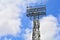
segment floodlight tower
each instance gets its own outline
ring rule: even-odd
[[[40,5],[40,7],[36,7],[32,8],[33,7],[27,7],[27,15],[26,13],[27,17],[30,17],[33,21],[33,29],[32,36],[32,40],[40,40],[40,29],[39,31],[40,26],[39,19],[44,15],[46,15],[46,6],[44,5]]]

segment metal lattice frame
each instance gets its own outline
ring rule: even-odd
[[[32,36],[32,40],[40,40],[40,29],[39,31],[40,25],[39,20],[41,16],[46,15],[46,6],[45,5],[41,5],[41,7],[39,8],[29,8],[28,6],[27,11],[27,17],[29,17],[33,19],[33,31]]]

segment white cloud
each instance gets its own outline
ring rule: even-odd
[[[41,40],[56,40],[59,39],[59,35],[57,38],[58,39],[54,38],[57,33],[58,32],[56,32],[58,28],[57,29],[58,22],[57,24],[57,20],[54,16],[50,15],[49,16],[41,18],[40,21],[40,30]],[[32,33],[31,29],[26,29],[25,33],[26,32],[24,35],[25,40],[32,40]]]
[[[19,26],[21,25],[21,21],[20,23],[21,19],[18,17],[20,17],[22,13],[20,12],[23,12],[27,9],[26,8],[27,4],[34,3],[38,2],[37,1],[37,0],[25,0],[27,1],[23,0],[0,0],[0,36],[3,36],[8,34],[15,35],[20,31]],[[38,0],[39,1],[41,0]],[[24,11],[23,11],[23,10],[24,10]]]
[[[56,33],[57,29],[57,20],[54,16],[50,15],[46,17],[45,17],[40,20],[40,28],[41,40],[54,40],[54,37]]]
[[[8,40],[6,37],[4,40]]]
[[[26,0],[28,4],[29,3],[40,3],[38,4],[42,3],[45,3],[49,0]]]
[[[60,13],[56,16],[58,16],[58,21],[60,24]]]
[[[0,0],[0,37],[6,35],[10,34],[11,35],[15,36],[19,31],[20,33],[20,27],[19,27],[21,24],[20,20],[21,22],[21,19],[19,17],[21,12],[21,8],[20,10],[17,5],[19,5],[19,0]]]
[[[25,30],[25,34],[23,34],[25,40],[32,40],[32,30],[28,28]]]
[[[11,40],[13,39],[9,39],[5,37],[4,40]]]

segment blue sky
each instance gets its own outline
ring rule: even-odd
[[[49,0],[47,3],[47,14],[49,14],[49,13],[54,15],[55,16],[57,16],[59,14],[59,7],[60,9],[59,2],[60,0],[51,0],[53,1]],[[51,12],[50,13],[50,11],[51,11]],[[57,15],[56,15],[56,14],[57,14]]]
[[[10,0],[8,1],[8,0],[4,1],[4,0],[0,0],[0,18],[1,20],[0,21],[2,22],[0,23],[0,40],[31,40],[31,34],[32,34],[32,20],[31,20],[26,16],[26,8],[28,4],[29,6],[33,6],[34,7],[34,6],[40,5],[40,2],[41,0],[39,0],[38,1],[36,0],[34,1],[34,0],[14,0],[13,1],[12,0],[11,1]],[[60,37],[60,0],[43,0],[43,3],[45,4],[44,2],[46,1],[46,8],[47,10],[46,10],[46,17],[45,17],[41,19],[41,26],[42,26],[42,24],[46,26],[49,26],[49,27],[44,27],[45,30],[47,29],[48,31],[46,31],[46,34],[48,34],[48,36],[47,35],[45,36],[45,34],[44,34],[44,38],[42,38],[43,36],[41,37],[42,38],[42,40],[60,40],[59,36]],[[50,30],[53,30],[51,31],[52,33],[49,35],[48,31],[50,32]],[[46,24],[48,24],[48,25],[43,24],[44,21]],[[48,21],[48,23],[46,23]],[[52,35],[51,37],[50,35]],[[51,21],[51,20],[53,20]],[[56,26],[56,25],[58,25]],[[42,30],[42,28],[41,29]],[[51,28],[49,29],[49,28]],[[52,25],[53,24],[53,25]],[[51,26],[52,25],[52,26]],[[50,26],[51,26],[51,27]],[[54,26],[55,26],[55,27]],[[44,31],[45,32],[45,31]],[[47,37],[46,36],[47,36]],[[45,37],[46,37],[46,38]]]

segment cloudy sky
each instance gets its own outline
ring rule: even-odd
[[[40,21],[40,30],[41,34],[40,32],[41,36],[41,40],[60,40],[60,0],[0,0],[0,40],[32,40],[32,30],[33,26],[32,23],[33,25],[32,20],[29,19],[26,15],[26,7],[29,6],[35,7],[36,5],[38,8],[42,1],[42,4],[45,4],[46,6],[46,10],[47,8],[46,12],[46,16],[41,18]]]

